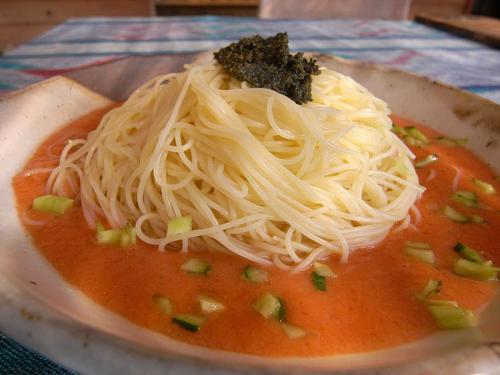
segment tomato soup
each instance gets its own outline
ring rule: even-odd
[[[451,271],[458,256],[453,247],[459,241],[481,252],[485,259],[500,264],[500,199],[498,194],[484,194],[470,180],[475,177],[493,184],[498,191],[500,187],[492,170],[464,147],[451,147],[434,142],[423,148],[412,148],[418,159],[432,153],[439,155],[439,161],[418,169],[420,183],[427,189],[416,204],[422,218],[414,217],[407,229],[391,233],[377,247],[356,250],[344,265],[334,257],[325,262],[333,269],[337,277],[326,279],[327,291],[316,290],[311,280],[311,269],[295,274],[267,266],[268,282],[253,284],[242,278],[242,272],[249,262],[237,256],[206,251],[172,252],[159,252],[157,248],[138,241],[135,245],[122,248],[97,244],[95,231],[89,228],[78,204],[66,213],[58,216],[36,212],[31,209],[33,199],[44,194],[48,174],[41,169],[57,165],[57,157],[68,139],[81,138],[97,126],[106,109],[92,113],[58,131],[43,143],[13,181],[20,218],[37,248],[63,278],[97,303],[138,325],[184,342],[210,348],[271,357],[280,356],[318,356],[369,351],[394,346],[424,338],[438,330],[435,322],[422,302],[415,297],[430,279],[443,281],[439,298],[456,301],[460,306],[479,313],[495,294],[497,287],[495,282],[481,281],[459,276]],[[197,298],[201,295],[209,296],[224,304],[225,310],[206,315],[206,321],[198,332],[192,332],[172,323],[172,319],[153,302],[153,295],[169,296],[175,313],[202,315]],[[290,339],[276,320],[265,319],[252,307],[258,297],[267,292],[279,296],[284,303],[287,321],[307,332],[302,338]],[[408,256],[405,252],[406,241],[426,242],[431,246],[435,256],[434,266]],[[461,206],[451,198],[454,189],[476,191],[482,208]],[[486,223],[456,223],[442,213],[447,204],[467,215],[480,215]],[[210,263],[211,271],[206,275],[192,275],[181,270],[182,263],[194,257]],[[417,126],[431,140],[439,135],[432,130]],[[411,123],[393,116],[395,123],[404,126]]]

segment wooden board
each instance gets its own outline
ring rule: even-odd
[[[460,15],[468,12],[469,9],[472,2],[471,0],[413,0],[410,9],[410,19],[413,19],[416,15],[421,13],[430,14],[437,16],[449,16]]]
[[[69,0],[65,1],[57,0],[32,0],[28,1],[24,0],[2,0],[0,3],[0,24],[9,24],[22,22],[39,23],[51,23],[60,22],[71,17],[98,16],[148,16],[152,14],[151,4],[149,0]]]
[[[223,6],[230,6],[235,7],[239,6],[256,7],[259,5],[259,0],[155,0],[155,5],[174,6],[181,6],[185,7],[194,6],[208,6],[212,7]]]
[[[1,24],[0,22],[0,52],[10,49],[39,35],[57,25],[57,22],[45,23],[39,23],[19,22],[21,23]]]
[[[155,14],[153,0],[0,0],[0,53],[15,46],[28,41],[34,37],[69,18],[75,17],[98,16],[149,16]]]
[[[482,16],[469,16],[442,17],[424,14],[420,14],[416,16],[416,21],[471,39],[484,43],[497,48],[500,48],[500,20]]]

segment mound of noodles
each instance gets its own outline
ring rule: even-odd
[[[112,227],[122,227],[129,223],[134,225],[138,238],[161,249],[173,248],[185,251],[209,249],[234,253],[253,261],[263,263],[273,262],[283,268],[304,269],[316,259],[336,252],[344,261],[353,249],[374,245],[383,239],[396,222],[407,219],[409,210],[423,190],[411,162],[412,153],[391,131],[388,106],[350,78],[322,67],[321,74],[313,77],[312,92],[313,100],[305,105],[298,105],[279,93],[263,88],[253,88],[229,76],[214,60],[207,64],[187,66],[184,72],[157,77],[138,89],[124,104],[105,115],[97,129],[89,133],[87,139],[71,141],[64,149],[59,166],[52,171],[47,184],[48,191],[62,195],[69,186],[76,186],[85,217],[91,227],[104,218]],[[170,219],[192,215],[193,228],[189,232],[168,236],[167,229]]]

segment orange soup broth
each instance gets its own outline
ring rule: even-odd
[[[339,277],[327,280],[328,291],[316,291],[312,283],[310,270],[295,275],[269,266],[269,282],[262,284],[249,283],[241,278],[242,271],[249,262],[234,255],[192,250],[186,255],[176,252],[160,252],[154,247],[141,242],[126,248],[101,246],[96,243],[95,232],[89,228],[78,205],[62,216],[32,212],[31,207],[33,198],[44,194],[48,173],[26,173],[37,168],[57,165],[53,155],[58,155],[68,139],[80,138],[96,127],[106,109],[88,115],[55,133],[42,144],[13,182],[20,217],[46,221],[45,225],[24,224],[36,247],[68,283],[84,292],[92,300],[138,325],[185,342],[206,347],[264,356],[318,356],[369,351],[394,346],[423,338],[438,330],[424,305],[414,297],[425,285],[429,277],[443,281],[440,298],[456,300],[463,307],[477,310],[483,308],[496,292],[496,283],[477,281],[455,275],[450,271],[457,255],[452,248],[458,240],[480,251],[496,264],[500,264],[500,200],[498,195],[485,195],[470,183],[473,176],[492,183],[499,189],[494,173],[481,161],[465,148],[444,146],[434,143],[424,148],[412,148],[418,158],[434,152],[440,156],[439,161],[418,170],[420,181],[427,190],[416,204],[422,215],[421,222],[412,221],[415,227],[391,234],[375,248],[355,250],[345,265],[332,256],[327,262]],[[174,304],[174,313],[201,314],[196,296],[207,295],[225,303],[225,310],[207,316],[207,321],[197,333],[187,331],[178,326],[152,302],[152,296],[158,293],[168,296]],[[266,320],[252,308],[252,304],[266,291],[278,295],[285,301],[287,321],[306,330],[307,335],[299,339],[289,339],[276,321]],[[462,170],[458,189],[477,191],[480,200],[490,209],[463,208],[451,200],[453,180],[456,172],[454,166]],[[425,241],[432,245],[437,260],[434,267],[404,255],[405,241]],[[441,213],[447,203],[467,214],[478,214],[488,221],[486,225],[454,223]],[[213,270],[206,276],[185,274],[179,267],[190,257],[204,259],[211,264]],[[435,131],[418,126],[431,139],[438,135]],[[409,125],[409,121],[394,117],[398,125]]]

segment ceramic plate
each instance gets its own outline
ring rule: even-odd
[[[84,373],[114,374],[131,373],[221,374],[262,373],[259,369],[265,368],[270,372],[287,369],[308,373],[312,370],[356,370],[367,375],[373,373],[371,369],[393,367],[376,373],[397,374],[445,373],[466,374],[473,372],[486,373],[500,367],[499,351],[500,325],[500,295],[486,310],[477,329],[454,332],[442,332],[420,341],[390,349],[367,353],[317,358],[267,358],[213,350],[182,343],[135,325],[96,304],[66,283],[33,247],[29,238],[24,232],[17,216],[11,180],[43,139],[60,127],[85,114],[110,103],[110,99],[68,78],[56,77],[0,99],[0,160],[3,169],[0,182],[0,329],[9,336],[69,368]],[[500,106],[487,100],[419,76],[375,66],[322,56],[322,63],[352,77],[388,103],[394,113],[426,125],[452,137],[469,139],[469,147],[500,174]],[[163,72],[173,68],[172,58],[155,57],[129,59],[74,74],[74,78],[115,99],[122,99],[156,70],[152,69],[141,75],[140,68],[146,65]],[[120,77],[135,77],[120,85],[107,86],[96,78],[107,70],[121,73]]]

